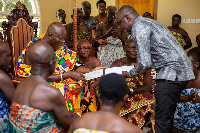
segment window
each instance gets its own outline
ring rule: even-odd
[[[40,13],[38,0],[0,0],[0,32],[4,31],[3,30],[1,27],[3,21],[7,21],[7,20],[6,16],[10,14],[10,12],[14,9],[17,2],[19,1],[26,6],[27,9],[30,15],[31,16],[35,17],[33,18],[33,22],[38,22],[38,33],[39,31],[38,35],[40,32]]]

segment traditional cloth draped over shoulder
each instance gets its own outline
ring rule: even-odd
[[[182,47],[184,47],[184,39],[180,33],[173,31],[170,32],[176,37],[177,41],[178,40]]]
[[[82,32],[78,32],[77,34],[77,38],[78,40],[82,39],[89,40],[90,39],[87,32],[83,31]],[[71,41],[73,41],[73,35],[71,35],[70,40]]]
[[[64,44],[55,52],[56,56],[56,64],[54,74],[58,74],[61,72],[59,71],[66,72],[67,72],[73,69],[74,66],[77,59],[76,54],[76,53],[67,48],[66,44]],[[21,55],[18,60],[18,63],[16,67],[16,72],[19,77],[29,77],[31,74],[31,65],[26,65],[24,61],[25,54],[30,46],[34,43],[42,39],[45,35],[46,34],[40,35],[42,36],[37,37],[28,43],[24,50],[23,50]]]
[[[60,91],[63,95],[65,98],[67,107],[70,112],[77,113],[81,114],[87,112],[92,112],[97,110],[96,104],[96,100],[94,91],[89,82],[87,82],[89,83],[82,86],[77,85],[74,83],[76,82],[71,79],[67,79],[62,82],[56,83],[58,82],[49,82],[50,84],[60,90]],[[68,49],[66,44],[64,44],[55,52],[56,56],[56,63],[55,67],[54,74],[58,74],[71,71],[74,67],[77,61],[77,57],[75,52],[69,49]],[[31,67],[30,65],[26,65],[24,61],[25,54],[30,45],[42,39],[45,35],[45,34],[42,35],[32,40],[23,51],[20,57],[19,58],[18,63],[16,67],[16,72],[19,77],[29,77],[31,74]]]
[[[98,21],[92,20],[94,21],[84,21],[79,25],[86,27],[88,30],[88,34],[89,38],[92,38],[92,30],[95,29],[96,25],[97,27]]]
[[[58,133],[63,133],[65,132],[61,125],[60,125],[56,122],[56,118],[54,113],[52,112],[44,112],[38,109],[33,108],[29,107],[26,105],[20,105],[16,103],[13,103],[11,106],[11,111],[9,119],[11,124],[11,131],[19,133],[20,132],[40,132],[44,133],[49,132]]]
[[[110,67],[111,63],[118,59],[125,57],[125,53],[123,49],[122,42],[120,39],[116,38],[115,38],[112,36],[111,36],[104,39],[108,41],[108,44],[106,45],[100,45],[98,48],[97,56],[100,60],[101,62],[101,66]]]
[[[137,88],[144,86],[143,85],[143,73],[142,75],[134,77],[135,78],[126,78],[126,81],[128,86],[130,90],[128,98],[125,102],[124,106],[120,109],[120,113],[119,114],[121,117],[134,124],[141,128],[145,123],[145,118],[144,118],[148,113],[152,114],[150,116],[150,121],[152,125],[152,129],[153,129],[155,133],[154,127],[155,123],[154,117],[155,113],[155,98],[153,94],[154,93],[144,92],[146,93],[136,94],[132,93],[136,87]]]

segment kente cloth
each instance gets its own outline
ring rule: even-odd
[[[9,122],[8,117],[10,113],[10,104],[7,100],[1,90],[0,93],[0,132],[2,133],[9,132]]]
[[[67,79],[62,82],[57,83],[55,82],[49,82],[52,86],[56,87],[63,95],[65,97],[66,105],[70,112],[75,113],[79,113],[81,114],[87,112],[93,112],[97,110],[96,104],[96,100],[93,88],[91,86],[89,81],[88,84],[84,84],[83,86],[79,86],[75,85],[75,81],[74,81],[70,79]],[[66,44],[64,44],[55,52],[56,56],[56,63],[55,67],[54,74],[58,74],[67,72],[72,71],[77,61],[77,58],[76,53],[69,49],[68,49]],[[44,34],[32,40],[22,52],[21,56],[19,58],[18,63],[16,67],[16,72],[19,77],[27,77],[31,75],[31,66],[24,63],[24,57],[27,50],[31,44],[40,40],[44,37]]]
[[[5,116],[6,118],[7,114],[8,116],[10,112],[10,104],[2,92],[1,90],[0,92],[0,121],[2,118],[3,120]]]
[[[118,59],[125,57],[125,53],[123,49],[122,43],[120,39],[112,37],[113,36],[111,36],[104,39],[108,41],[108,44],[104,45],[101,45],[98,47],[97,56],[100,60],[101,62],[101,66],[108,67],[110,67],[111,63]]]
[[[73,133],[108,133],[110,132],[96,130],[91,129],[80,128],[76,129]]]
[[[76,54],[76,53],[67,48],[67,46],[68,45],[64,44],[55,52],[56,56],[56,62],[54,74],[58,74],[62,71],[63,72],[67,72],[73,69],[73,65],[74,66],[77,59]],[[45,35],[45,34],[42,35],[38,37],[37,37],[28,43],[24,50],[23,50],[21,55],[18,60],[18,62],[16,68],[16,72],[19,77],[29,77],[31,74],[31,65],[26,65],[24,61],[25,59],[25,54],[30,46],[34,43],[42,39]]]
[[[90,39],[87,32],[83,31],[82,32],[78,32],[77,34],[77,38],[78,40],[82,39],[89,40]],[[70,38],[70,41],[73,41],[73,34]]]
[[[88,34],[89,38],[92,38],[92,30],[97,26],[98,22],[99,21],[92,20],[94,21],[84,21],[79,25],[86,27],[88,31]]]
[[[138,88],[143,86],[143,73],[142,75],[134,77],[135,78],[126,78],[126,81],[128,86],[130,90],[128,94],[128,98],[125,102],[124,106],[120,109],[120,111],[119,115],[123,118],[127,120],[129,122],[136,125],[141,128],[145,123],[145,121],[149,121],[151,122],[153,131],[155,132],[154,125],[155,127],[155,118],[154,120],[155,112],[155,98],[153,93],[146,92],[139,94],[133,94],[135,88]],[[149,113],[150,113],[150,117],[149,118],[145,120],[145,116]]]
[[[177,103],[177,107],[174,116],[174,126],[179,129],[186,131],[195,131],[200,130],[200,103],[180,102],[182,103]],[[188,96],[193,93],[193,89],[194,90],[199,92],[200,90],[200,89],[192,88],[188,88],[190,89],[185,89],[181,92],[181,96]],[[198,93],[199,97],[200,95],[199,93]]]
[[[11,127],[11,131],[15,133],[23,132],[21,133],[27,132],[31,132],[35,133],[36,132],[45,133],[49,132],[54,133],[63,133],[65,132],[61,125],[58,124],[56,118],[55,114],[52,112],[45,112],[41,110],[30,107],[26,105],[21,105],[17,103],[13,102],[11,106],[11,111],[9,119],[10,121]]]
[[[176,37],[176,38],[184,49],[184,41],[182,40],[184,40],[181,34],[177,32],[173,31],[170,32]]]
[[[4,118],[0,120],[0,133],[10,133],[11,131],[10,130],[11,128],[9,118],[9,113],[8,115],[4,117]]]
[[[63,83],[57,84],[54,83],[56,82],[52,82],[52,85],[59,89],[62,94],[64,97],[66,101],[66,105],[69,112],[75,113],[79,113],[81,115],[84,113],[97,111],[97,109],[95,93],[94,89],[91,86],[90,81],[85,85],[80,86],[79,84],[75,84],[74,80],[68,79],[68,81]]]

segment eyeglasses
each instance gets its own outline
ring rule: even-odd
[[[131,47],[126,47],[125,45],[125,49],[132,51],[137,49],[136,48],[135,46]]]
[[[128,15],[133,13],[135,11],[131,11],[133,12],[126,14],[121,18],[119,22],[116,23],[119,25],[120,25],[122,20],[124,19],[124,17]]]
[[[61,43],[65,43],[65,38],[60,36],[57,34],[51,32],[51,34],[55,35],[59,40]]]
[[[83,50],[91,50],[91,47],[78,47],[78,49]]]

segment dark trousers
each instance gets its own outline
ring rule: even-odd
[[[189,81],[171,81],[158,79],[157,81],[156,79],[155,95],[156,101],[155,120],[155,129],[156,133],[172,133],[173,122],[175,110],[178,102],[180,98],[180,94],[183,89],[185,89],[188,82]]]

